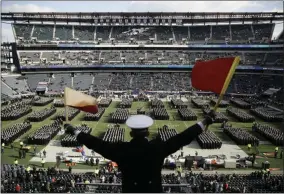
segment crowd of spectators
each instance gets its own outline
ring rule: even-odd
[[[36,25],[35,24],[33,33],[32,37],[36,37],[38,41],[39,40],[44,41],[48,41],[53,39],[53,33],[54,25]]]
[[[211,37],[210,33],[211,31],[209,26],[191,26],[193,27],[189,27],[190,33],[190,40],[193,41],[205,41],[205,39],[209,39]]]
[[[30,90],[26,82],[23,78],[22,76],[13,76],[8,75],[4,76],[1,76],[1,79],[3,83],[1,84],[7,94],[9,93],[16,94],[30,94]],[[8,89],[7,87],[8,85]],[[4,83],[6,84],[3,84]]]
[[[69,134],[66,134],[61,140],[61,145],[64,147],[74,147],[81,146],[81,145],[76,139],[76,137]],[[83,124],[79,126],[74,127],[76,128],[76,130],[89,134],[92,132],[92,128],[91,128],[85,124]]]
[[[168,174],[162,175],[162,184],[179,184],[186,183],[183,176],[182,178],[181,176],[171,173],[173,174]],[[164,193],[187,193],[189,192],[188,187],[179,187],[167,186],[169,187],[164,187],[163,190]]]
[[[131,76],[130,74],[122,73],[123,74],[118,74],[112,75],[110,79],[111,79],[111,83],[110,81],[106,82],[109,84],[108,87],[111,90],[119,91],[124,90],[130,90],[131,88],[130,86]],[[106,88],[105,86],[104,90]]]
[[[132,73],[134,74],[126,73],[117,73],[113,74],[107,73],[98,73],[94,75],[93,85],[92,82],[84,81],[84,87],[78,87],[74,85],[74,88],[78,90],[87,89],[92,89],[92,93],[97,92],[101,92],[107,90],[121,91],[130,90],[137,90],[139,89],[149,91],[147,90],[158,91],[181,91],[186,88],[187,91],[191,90],[190,77],[185,73],[153,73],[155,74],[147,73]],[[62,92],[65,86],[71,87],[72,83],[70,75],[66,74],[54,74],[55,78],[51,78],[48,90],[56,93]],[[84,76],[89,76],[88,78],[89,80],[90,75],[86,75],[76,74],[73,82],[78,82],[84,79]],[[35,77],[27,74],[27,79],[30,85],[33,80],[37,82],[42,80],[37,77],[36,81]],[[32,91],[35,91],[36,86],[34,86]]]
[[[102,193],[121,193],[121,186],[111,185],[111,183],[121,183],[122,178],[120,172],[115,169],[111,170],[106,167],[101,167],[95,170],[95,173],[72,173],[54,169],[56,168],[39,169],[30,166],[1,164],[1,192],[4,193],[81,193],[89,192]],[[162,175],[162,184],[179,184],[186,183],[190,185],[190,187],[175,187],[171,186],[163,187],[164,192],[169,193],[214,193],[280,193],[283,189],[283,175],[275,175],[265,171],[257,171],[250,174],[237,174],[233,173],[229,174],[215,173],[210,174],[194,173],[191,171],[182,176],[173,174],[166,174]],[[85,185],[83,183],[110,183],[110,185],[102,185],[97,186]]]
[[[192,89],[190,80],[190,76],[185,73],[132,73],[134,74],[126,73],[118,73],[114,74],[106,73],[98,73],[94,75],[93,85],[92,83],[92,78],[88,78],[91,82],[86,82],[84,88],[92,89],[94,91],[98,91],[112,90],[117,91],[136,90],[140,89],[144,91],[185,91],[191,91]],[[281,76],[262,75],[250,74],[236,74],[231,82],[229,86],[228,93],[251,94],[256,95],[261,94],[269,88],[281,88],[281,82],[282,84]],[[71,87],[71,77],[67,74],[55,74],[55,79],[52,78],[48,90],[56,92],[62,92],[65,86]],[[268,102],[255,97],[241,97],[237,98],[248,103],[252,106],[264,105]],[[282,96],[281,90],[273,101],[277,102],[281,102]],[[74,80],[82,80],[86,75],[76,74]],[[35,80],[34,76],[26,75],[29,85],[31,85],[32,80]],[[42,75],[42,80],[38,78],[34,81],[40,81],[46,80],[46,75]],[[192,100],[197,101],[199,97]],[[30,88],[37,87],[34,86]]]
[[[237,119],[239,119],[237,120],[244,123],[247,122],[251,122],[255,121],[255,118],[247,113],[237,108],[232,107],[228,107],[226,110],[227,114],[236,118]]]
[[[24,51],[26,52],[19,52],[19,61],[21,65],[25,66],[30,64],[34,64],[35,66],[35,64],[39,65],[40,64],[40,60],[41,52],[37,51],[28,52]]]
[[[68,25],[64,26],[58,25],[56,27],[55,34],[55,38],[59,40],[63,40],[70,41],[73,39],[72,28],[72,26],[66,26]]]
[[[32,112],[33,113],[29,115],[27,119],[32,122],[39,122],[44,120],[55,113],[56,112],[56,108],[54,107],[50,107],[52,108],[45,108],[41,110]]]
[[[283,111],[284,109],[284,88],[281,88],[276,94],[272,95],[270,99],[268,99],[268,100],[272,106],[277,107],[281,109],[281,107]]]
[[[256,24],[258,25],[253,25],[253,28],[256,41],[257,40],[262,40],[264,38],[268,38],[270,41],[272,34],[273,24]]]
[[[144,91],[152,90],[153,83],[152,82],[151,74],[147,73],[133,73],[132,75],[131,84],[131,88],[135,90],[139,90]],[[143,94],[143,97],[147,97],[145,96]],[[142,97],[142,96],[138,96],[141,97]]]
[[[211,60],[224,57],[241,56],[241,60],[239,65],[246,66],[256,65],[264,67],[271,66],[280,66],[283,61],[281,58],[281,53],[272,53],[263,51],[258,53],[252,53],[248,51],[244,52],[233,52],[219,53],[215,51],[205,52],[192,52],[179,50],[175,51],[153,50],[142,51],[130,50],[97,50],[95,51],[59,51],[27,52],[21,51],[19,52],[20,64],[23,66],[29,66],[30,64],[39,67],[59,65],[66,66],[80,66],[101,65],[105,64],[110,65],[179,65],[190,65],[194,64],[196,59]],[[91,79],[87,78],[83,80],[75,80],[74,85],[75,88],[85,88],[86,84],[91,84]],[[24,87],[18,87],[14,84],[12,85],[16,92],[21,92],[28,89],[24,82],[19,82],[17,83]]]
[[[34,165],[32,168],[29,164],[28,166],[18,165],[3,164],[1,167],[1,186],[2,184],[1,191],[3,193],[69,193],[71,190],[75,193],[85,193],[88,189],[84,186],[74,185],[79,182],[84,183],[84,180],[89,180],[94,177],[84,173],[80,174],[71,174],[60,170],[56,170],[54,167],[45,169],[37,169]]]
[[[271,175],[269,171],[268,172],[264,171],[257,171],[247,175],[239,174],[234,173],[225,175],[226,174],[218,174],[220,173],[206,175],[201,173],[198,174],[190,172],[185,175],[187,182],[191,184],[191,188],[194,193],[280,193],[283,189],[283,175]]]
[[[241,74],[237,76],[233,76],[232,83],[234,83],[234,89],[235,93],[246,94],[261,94],[265,91],[270,88],[281,88],[282,86],[282,77],[280,76],[273,76],[265,74],[257,74],[259,75],[253,74]],[[244,101],[249,100],[256,103],[259,103],[259,100],[248,97],[245,98]]]
[[[55,167],[44,169],[37,169],[34,165],[33,167],[29,166],[2,164],[1,169],[1,186],[1,193],[84,193],[88,192],[101,193],[121,193],[121,185],[114,185],[117,184],[121,184],[122,180],[122,176],[120,171],[116,169],[105,167],[100,167],[95,169],[95,173],[85,172],[87,173],[75,173],[62,171],[54,168]],[[162,184],[177,184],[187,183],[187,179],[181,176],[173,174],[163,174],[161,178]],[[189,187],[183,186],[178,187],[170,186],[163,186],[163,191],[167,193],[187,193],[190,191]],[[98,185],[94,186],[90,185],[83,185],[90,183],[104,183],[110,185]]]
[[[241,25],[243,26],[235,25],[231,25],[232,36],[232,40],[239,42],[241,42],[245,40],[249,40],[248,39],[253,37],[253,33],[251,27],[251,25]]]
[[[26,24],[15,24],[14,26],[13,24],[14,31],[15,29],[15,34],[17,38],[21,37],[28,40],[31,38],[31,34],[33,26],[34,25]]]
[[[155,73],[150,75],[152,81],[151,85],[152,87],[150,88],[154,91],[181,91],[185,90],[187,91],[191,90],[190,77],[185,73]]]
[[[80,39],[80,41],[94,41],[94,35],[95,27],[93,26],[74,26],[74,37]]]
[[[267,66],[281,66],[283,63],[284,62],[282,56],[281,58],[281,53],[267,53],[267,56],[265,62],[264,60],[264,65]]]
[[[240,128],[234,128],[229,126],[225,126],[223,132],[227,135],[234,141],[239,145],[246,145],[250,144],[256,146],[260,145],[259,144],[259,139],[254,136],[245,130]]]
[[[263,39],[271,39],[273,28],[273,24],[242,24],[226,25],[188,26],[107,26],[100,26],[96,27],[92,26],[72,25],[64,25],[60,24],[55,26],[54,25],[28,24],[14,24],[13,26],[17,40],[26,41],[31,41],[32,36],[37,38],[36,42],[41,41],[48,42],[54,40],[62,42],[68,41],[88,43],[98,42],[103,43],[112,43],[116,44],[123,43],[127,43],[136,44],[137,41],[141,42],[142,41],[146,43],[176,43],[181,44],[186,42],[183,41],[203,41],[201,42],[209,41],[217,43],[225,43],[225,41],[241,43],[258,42],[258,43],[263,42]]]
[[[53,74],[53,76],[54,77],[50,78],[50,81],[48,85],[48,89],[51,93],[52,92],[58,93],[63,92],[65,87],[70,87],[71,89],[71,75],[69,74]]]

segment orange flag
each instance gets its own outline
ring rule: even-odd
[[[94,114],[98,112],[98,104],[96,98],[93,97],[82,93],[82,92],[77,91],[70,88],[66,87],[64,91],[65,102],[65,106],[67,106],[75,108],[81,110],[85,112],[93,113]]]

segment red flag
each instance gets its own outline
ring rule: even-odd
[[[197,89],[205,91],[209,91],[220,94],[226,81],[226,79],[229,74],[234,62],[235,58],[236,57],[230,57],[228,58],[221,58],[213,60],[205,61],[196,61],[196,63],[192,70],[191,78],[192,86]],[[234,65],[235,66],[238,64]]]

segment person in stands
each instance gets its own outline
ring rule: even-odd
[[[19,184],[17,184],[15,189],[17,193],[20,193],[21,192],[21,188]]]
[[[5,143],[2,143],[1,150],[2,155],[4,152]]]
[[[68,169],[70,174],[72,173],[72,169],[71,164]]]
[[[45,149],[43,152],[44,158],[46,158],[47,151],[46,153]]]
[[[184,131],[171,138],[166,141],[163,141],[158,138],[149,141],[146,137],[150,135],[148,129],[154,122],[150,117],[143,115],[137,115],[129,117],[125,124],[131,129],[130,135],[133,139],[129,142],[122,142],[114,143],[106,142],[94,136],[79,131],[70,124],[65,124],[66,133],[74,135],[79,143],[82,144],[100,154],[104,157],[116,162],[122,173],[122,192],[131,193],[131,192],[148,193],[159,193],[163,192],[161,181],[161,172],[164,160],[168,156],[176,152],[182,147],[191,143],[197,136],[205,131],[207,126],[213,123],[215,115],[215,111],[211,111],[205,118],[204,120],[190,127]]]
[[[42,157],[41,165],[42,163],[42,167],[43,169],[45,165],[45,161]]]

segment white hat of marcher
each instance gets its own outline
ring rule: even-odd
[[[148,116],[144,115],[135,115],[130,117],[129,117],[126,122],[126,124],[129,128],[134,129],[143,129],[148,128],[153,125],[154,122],[152,118]]]

